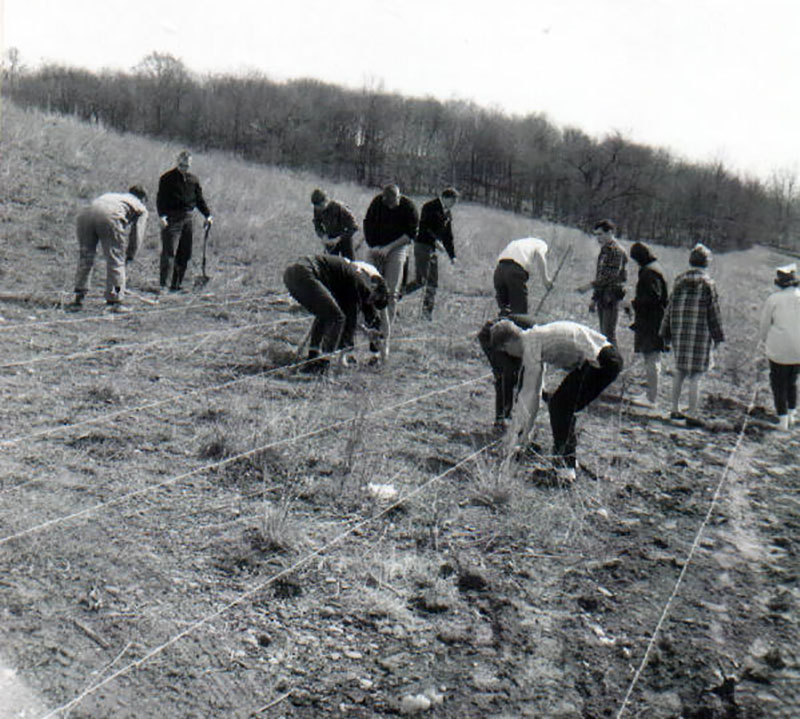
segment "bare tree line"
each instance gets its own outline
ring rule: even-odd
[[[226,150],[254,162],[310,170],[330,179],[376,186],[395,180],[407,194],[430,194],[449,184],[457,186],[465,199],[583,228],[601,216],[613,216],[629,239],[686,245],[701,241],[718,249],[740,249],[756,243],[798,250],[799,199],[794,176],[776,171],[768,183],[731,174],[721,162],[698,164],[679,159],[664,150],[633,142],[616,133],[597,140],[576,127],[558,128],[543,115],[511,116],[466,102],[403,97],[372,86],[357,92],[308,78],[279,84],[261,75],[195,77],[178,58],[153,52],[129,72],[98,72],[53,65],[29,72],[21,64],[17,50],[8,50],[3,62],[3,93],[19,104],[72,115],[120,130],[178,141],[196,148]]]

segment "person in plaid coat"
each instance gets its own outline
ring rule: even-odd
[[[716,286],[706,270],[711,259],[711,251],[699,242],[691,251],[689,261],[690,269],[676,278],[661,328],[661,335],[668,346],[673,346],[675,369],[673,381],[671,419],[676,420],[685,419],[688,426],[700,426],[700,421],[696,418],[699,395],[699,378],[710,369],[712,341],[715,346],[724,341]],[[689,385],[689,404],[687,414],[681,413],[679,403],[683,384],[686,379]]]

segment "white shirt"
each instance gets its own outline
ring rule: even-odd
[[[536,326],[522,332],[523,354],[522,361],[524,369],[523,382],[512,413],[512,425],[507,436],[506,443],[509,451],[520,441],[526,440],[532,428],[539,408],[545,363],[564,369],[571,370],[579,366],[585,361],[599,368],[598,356],[602,349],[612,345],[604,335],[584,325],[571,321],[557,321]]]
[[[500,254],[497,259],[498,263],[501,260],[512,260],[531,273],[535,265],[541,273],[543,269],[548,247],[545,241],[538,238],[529,238],[517,239],[508,244]]]
[[[759,337],[766,345],[766,354],[769,359],[778,364],[800,364],[800,287],[787,287],[774,292],[767,298],[761,314]]]

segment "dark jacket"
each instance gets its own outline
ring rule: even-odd
[[[322,210],[313,209],[313,222],[315,230],[318,236],[330,239],[352,237],[358,229],[358,225],[349,209],[340,203],[331,200]]]
[[[345,316],[345,323],[342,335],[342,346],[352,346],[359,310],[363,313],[366,326],[374,328],[379,327],[380,322],[378,314],[369,300],[371,288],[367,279],[351,262],[344,258],[331,255],[317,255],[304,258],[318,279],[331,293]]]
[[[451,224],[452,220],[451,212],[443,206],[441,199],[437,197],[425,203],[422,207],[416,241],[433,247],[437,239],[441,242],[451,260],[455,258],[454,244]]]
[[[165,216],[190,213],[195,207],[206,217],[210,216],[211,212],[203,197],[201,186],[196,176],[190,173],[183,174],[176,167],[164,173],[160,178],[156,201],[158,216]]]
[[[530,315],[522,314],[512,314],[487,321],[478,334],[478,339],[482,349],[490,363],[494,377],[495,395],[495,419],[509,419],[512,413],[516,392],[521,383],[522,369],[522,360],[492,346],[491,341],[491,329],[499,320],[508,319],[522,329],[530,329],[535,323]]]
[[[408,198],[401,195],[399,205],[395,208],[389,208],[383,201],[382,195],[378,195],[371,202],[364,219],[363,228],[365,240],[369,247],[383,247],[393,242],[403,235],[407,235],[412,240],[416,238],[418,221],[418,214],[415,204]]]
[[[665,344],[662,338],[659,334],[669,297],[668,288],[660,266],[657,262],[651,262],[639,269],[635,298],[631,302],[634,312],[634,351],[643,353],[660,352],[664,350]]]

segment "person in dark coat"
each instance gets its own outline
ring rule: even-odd
[[[366,325],[376,329],[380,324],[378,313],[386,307],[388,302],[388,291],[381,275],[370,275],[345,258],[329,255],[306,256],[288,267],[284,273],[284,283],[292,297],[315,316],[311,331],[307,363],[300,370],[308,373],[321,374],[326,371],[330,363],[328,355],[338,350],[352,348],[359,310],[363,313]]]
[[[521,329],[529,329],[535,325],[533,319],[530,315],[522,314],[509,314],[487,321],[478,333],[478,341],[491,366],[494,378],[495,398],[495,420],[494,425],[496,429],[504,429],[511,418],[516,393],[519,386],[522,362],[521,358],[507,353],[503,346],[495,346],[492,342],[492,329],[499,321],[506,319],[512,322]]]
[[[316,189],[312,192],[311,199],[313,207],[313,223],[316,235],[323,241],[325,253],[333,255],[342,256],[351,260],[355,259],[353,237],[358,230],[358,226],[352,213],[345,205],[329,198],[322,189]]]
[[[166,172],[160,177],[156,201],[158,213],[162,228],[161,234],[162,248],[160,259],[160,290],[164,290],[170,280],[170,291],[180,291],[186,270],[192,254],[193,232],[193,209],[198,209],[205,218],[204,227],[209,228],[213,222],[213,216],[204,198],[201,186],[197,177],[189,171],[191,164],[191,152],[184,150],[178,154],[176,167]]]
[[[697,417],[700,378],[711,367],[711,345],[716,346],[724,341],[724,336],[716,287],[707,270],[711,257],[711,251],[699,242],[691,251],[689,259],[690,269],[676,278],[662,324],[661,335],[667,345],[671,345],[674,354],[675,370],[673,378],[671,419],[678,421],[685,420],[688,426],[701,426],[701,422]],[[683,384],[686,379],[689,385],[689,400],[688,413],[680,412],[679,403]]]
[[[630,249],[630,257],[638,263],[639,269],[635,296],[631,303],[634,313],[634,322],[631,327],[634,331],[634,352],[642,354],[646,371],[647,390],[644,395],[632,398],[634,403],[652,408],[656,406],[658,391],[660,368],[660,359],[665,347],[660,331],[666,306],[668,302],[668,287],[661,268],[650,248],[645,243],[635,242]]]
[[[437,243],[444,249],[453,264],[456,260],[452,229],[452,220],[451,209],[459,197],[459,193],[454,188],[446,188],[439,196],[423,204],[421,211],[418,231],[414,246],[415,279],[404,286],[403,293],[407,295],[421,288],[425,288],[423,303],[423,316],[427,319],[432,319],[436,291],[438,287],[438,266]]]

